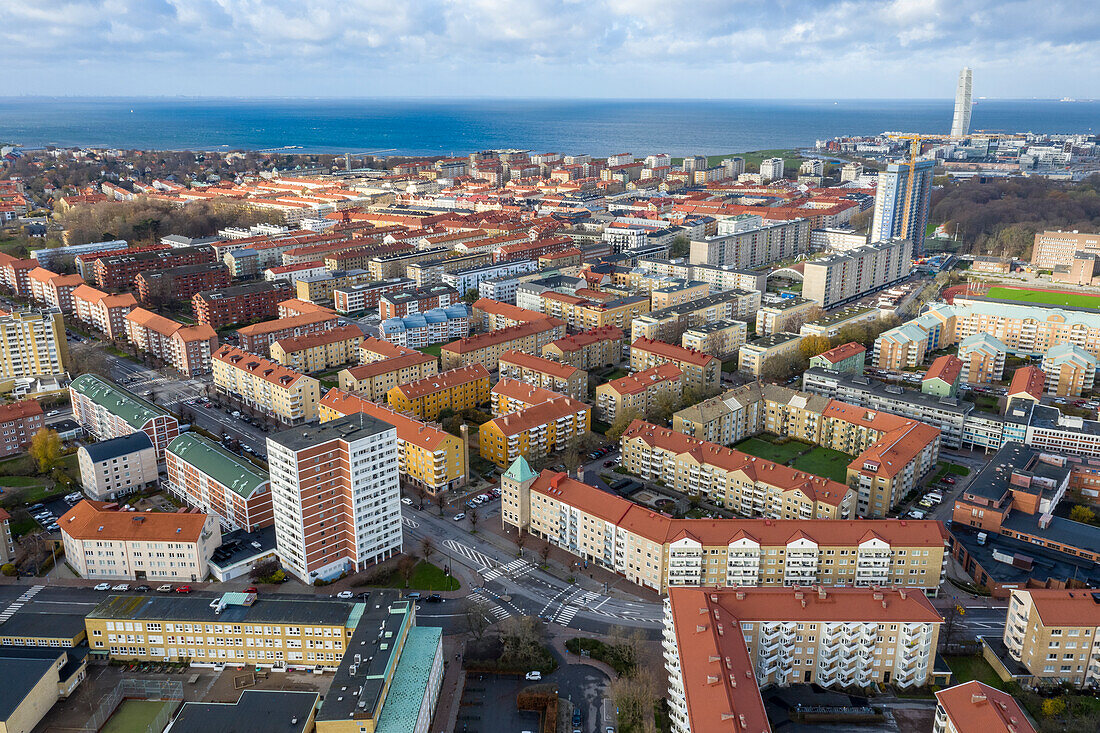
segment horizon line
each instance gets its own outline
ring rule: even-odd
[[[449,101],[590,101],[613,102],[744,102],[775,101],[805,102],[930,101],[955,102],[953,97],[709,97],[646,97],[548,96],[390,95],[362,96],[300,95],[204,95],[170,94],[145,95],[33,94],[0,95],[0,100],[160,100],[283,101],[375,101],[380,100]],[[986,101],[1060,102],[1066,97],[997,97],[983,96],[975,98],[977,102]],[[1076,102],[1097,102],[1100,97],[1072,98]]]

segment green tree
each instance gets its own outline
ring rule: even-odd
[[[1060,716],[1066,711],[1067,703],[1063,697],[1057,697],[1044,700],[1041,706],[1042,715],[1047,718],[1051,718]]]
[[[609,438],[615,441],[619,440],[625,431],[634,420],[640,418],[639,413],[635,410],[625,410],[622,414],[618,415],[609,427],[605,434]]]
[[[690,250],[690,239],[684,232],[674,237],[670,245],[670,258],[677,258],[689,256]]]
[[[56,431],[48,428],[41,428],[31,439],[29,451],[38,468],[39,473],[45,474],[51,471],[59,462],[61,455],[61,441]]]
[[[1090,524],[1094,522],[1096,518],[1095,512],[1090,508],[1083,506],[1074,506],[1070,513],[1071,520],[1086,524]]]
[[[0,568],[0,572],[5,576],[12,577],[17,575],[17,570],[14,564],[10,563],[4,563]]]
[[[463,298],[464,301],[471,304],[477,301],[480,297],[478,288],[468,289]]]

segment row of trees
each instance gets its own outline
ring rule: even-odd
[[[132,244],[152,244],[162,236],[172,234],[194,237],[213,235],[222,227],[246,227],[262,223],[281,223],[283,217],[275,211],[251,209],[242,205],[208,201],[193,202],[181,208],[166,202],[144,199],[132,201],[107,202],[89,206],[75,206],[60,216],[60,222],[68,232],[68,243],[75,244],[123,238]]]
[[[809,368],[810,358],[842,344],[852,342],[861,344],[871,351],[875,340],[880,334],[899,325],[901,321],[897,316],[891,315],[872,322],[866,322],[842,327],[834,337],[812,336],[805,337],[800,341],[798,352],[784,356],[773,357],[765,362],[759,378],[765,381],[781,382],[805,371]]]

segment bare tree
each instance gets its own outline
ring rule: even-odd
[[[93,374],[108,379],[112,379],[110,364],[106,354],[100,346],[92,342],[88,342],[74,347],[70,349],[70,373],[74,375],[87,374]]]
[[[550,543],[546,543],[539,549],[538,553],[544,565],[548,564],[548,560],[552,550]]]
[[[471,531],[476,531],[476,527],[479,520],[479,515],[476,509],[471,507],[467,513],[467,519],[469,520],[471,527]]]
[[[655,673],[651,667],[640,665],[628,676],[617,678],[608,685],[607,694],[615,703],[618,710],[620,726],[651,733],[655,728],[653,717],[654,706],[661,696],[660,687]]]
[[[484,614],[476,607],[468,607],[465,612],[465,620],[467,629],[477,640],[481,640],[488,626],[488,621]]]
[[[403,555],[399,560],[397,564],[397,569],[404,581],[405,588],[408,588],[412,576],[418,563],[417,558],[411,555]]]
[[[430,562],[432,557],[436,552],[435,544],[431,537],[425,535],[420,542],[420,553],[425,562]]]
[[[522,529],[518,529],[515,541],[519,555],[522,559],[523,553],[523,548],[527,540],[527,536]]]
[[[441,491],[435,495],[434,500],[437,506],[440,516],[443,516],[446,500],[443,492]]]

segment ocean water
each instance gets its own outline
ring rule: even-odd
[[[511,147],[543,151],[583,152],[604,156],[616,153],[712,154],[813,145],[815,140],[848,134],[873,134],[887,130],[947,133],[952,115],[952,100],[675,100],[653,101],[607,100],[521,100],[281,99],[261,100],[146,98],[29,98],[0,98],[0,142],[17,142],[27,146],[98,146],[136,149],[265,150],[294,146],[308,152],[402,154],[463,154],[482,149]],[[973,110],[972,129],[1005,132],[1090,132],[1100,127],[1100,101],[1072,102],[1022,100],[980,100]]]

